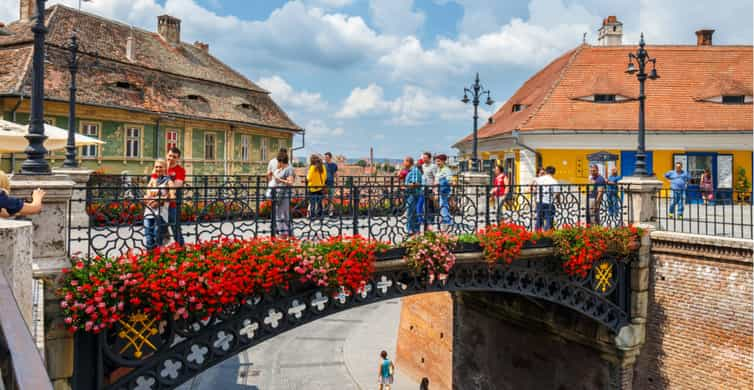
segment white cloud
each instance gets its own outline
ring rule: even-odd
[[[312,137],[316,139],[320,139],[331,136],[340,136],[344,134],[345,130],[341,127],[331,127],[321,120],[315,119],[307,122],[305,126],[307,136]]]
[[[371,17],[376,26],[384,33],[398,35],[405,35],[414,34],[424,23],[426,17],[424,13],[419,11],[414,11],[414,0],[370,0],[369,4]]]
[[[365,88],[355,88],[345,101],[341,110],[335,116],[339,118],[357,118],[363,116],[374,116],[381,115],[386,116],[386,122],[404,126],[416,126],[433,120],[456,120],[472,117],[472,107],[464,104],[459,100],[435,94],[423,88],[412,85],[404,86],[401,95],[391,100],[385,99],[383,88],[375,84],[371,84]],[[489,117],[493,111],[487,111],[484,107],[480,107],[479,114],[482,121]]]
[[[272,98],[286,109],[302,109],[306,111],[322,111],[327,109],[327,103],[322,99],[321,94],[304,91],[297,91],[280,76],[276,75],[259,79],[258,84],[270,92]]]
[[[346,7],[352,4],[354,0],[305,0],[306,4],[313,5],[311,6],[326,8],[330,9]]]
[[[440,38],[434,48],[425,49],[417,39],[412,37],[404,38],[398,48],[380,58],[379,63],[389,68],[393,78],[415,80],[425,78],[439,78],[443,74],[467,72],[472,65],[524,65],[539,67],[558,55],[580,43],[583,32],[588,31],[600,21],[599,17],[592,15],[580,5],[565,5],[562,0],[532,0],[529,4],[530,17],[527,21],[517,18],[512,19],[508,24],[476,37],[472,37],[462,34],[458,39]]]

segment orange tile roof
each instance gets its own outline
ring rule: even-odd
[[[633,130],[637,128],[638,114],[637,98],[639,86],[636,76],[625,74],[628,53],[636,50],[636,46],[598,46],[582,45],[556,59],[524,83],[519,89],[493,116],[493,123],[484,125],[478,132],[480,138],[500,136],[516,130],[523,132],[537,130]],[[708,98],[723,95],[752,95],[752,46],[677,46],[647,46],[648,53],[657,59],[658,80],[647,80],[646,85],[646,129],[661,131],[706,131],[725,130],[752,131],[752,104],[732,105],[702,101]],[[626,101],[609,104],[600,104],[578,99],[595,94],[614,94],[628,97]],[[518,112],[512,112],[513,104],[526,104],[526,108]],[[471,140],[470,135],[459,143]]]

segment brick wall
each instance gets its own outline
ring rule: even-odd
[[[442,292],[438,293],[426,294],[403,298],[396,356],[396,363],[402,372],[412,376],[418,383],[422,377],[427,377],[430,381],[430,389],[435,390],[450,390],[452,385],[452,354],[453,304],[449,293]]]
[[[752,389],[752,315],[752,242],[748,241],[695,236],[655,231],[652,235],[652,259],[646,341],[638,358],[634,373],[634,389],[681,389],[685,390],[704,389]]]

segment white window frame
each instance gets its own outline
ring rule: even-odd
[[[90,137],[95,138],[99,140],[100,124],[95,122],[82,122],[80,125],[80,134]],[[81,147],[81,152],[80,156],[83,158],[94,158],[98,157],[98,145],[88,145]]]
[[[267,149],[268,145],[267,144],[268,139],[266,137],[262,137],[260,143],[260,160],[263,161],[267,161],[268,150]]]
[[[166,138],[166,146],[165,150],[170,150],[172,146],[173,147],[178,147],[178,130],[174,129],[168,129],[165,136]],[[172,135],[173,137],[170,136]]]
[[[217,155],[216,151],[217,143],[216,133],[208,132],[204,134],[204,159],[210,161],[216,160]],[[211,139],[211,148],[208,147],[208,144],[210,144],[209,139]],[[211,151],[211,155],[208,155],[208,151]]]
[[[141,144],[143,133],[143,127],[137,126],[131,126],[125,125],[125,143],[124,152],[126,158],[140,158],[142,153],[141,152]]]
[[[244,161],[249,161],[249,156],[250,136],[247,134],[241,134],[240,138],[241,156],[241,160]]]

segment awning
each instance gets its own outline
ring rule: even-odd
[[[25,137],[28,133],[28,125],[23,125],[8,121],[0,120],[0,153],[23,153],[28,145],[28,141]],[[64,149],[67,143],[68,131],[51,125],[44,124],[46,138],[44,145],[48,151]],[[106,143],[95,138],[76,133],[75,136],[75,143],[77,147],[91,145],[101,145]]]

